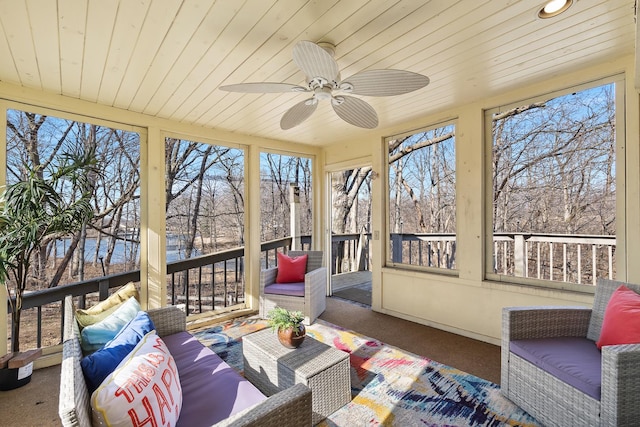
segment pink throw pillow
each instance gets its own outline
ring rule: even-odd
[[[308,255],[307,254],[295,257],[291,257],[277,252],[278,270],[276,279],[276,283],[297,283],[304,282],[304,276],[306,272],[306,267]]]
[[[607,345],[630,344],[640,343],[640,294],[637,293],[621,284],[614,292],[606,307],[600,337],[596,344],[599,349]]]

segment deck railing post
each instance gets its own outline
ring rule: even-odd
[[[525,272],[525,261],[527,256],[526,251],[524,235],[520,234],[514,234],[514,275],[518,277],[526,277]]]
[[[109,296],[109,281],[107,280],[103,280],[99,281],[99,300],[102,301],[108,298]]]
[[[392,241],[392,261],[395,263],[402,263],[402,235],[400,234],[393,234],[391,235]]]

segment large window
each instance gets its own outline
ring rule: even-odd
[[[84,120],[65,118],[39,112],[11,109],[6,112],[7,127],[6,142],[6,179],[9,184],[27,180],[27,169],[46,179],[64,162],[65,155],[71,153],[95,153],[97,169],[89,178],[93,187],[93,218],[75,235],[48,239],[33,253],[27,279],[26,292],[56,287],[116,273],[138,269],[140,261],[140,140],[142,129],[121,129],[99,120],[88,122]],[[60,319],[60,301],[23,311],[20,342],[26,348],[53,345],[60,343],[59,328],[51,319]],[[74,200],[74,194],[69,183],[59,182],[56,190],[63,200]],[[39,330],[39,318],[43,318],[43,331]]]
[[[170,275],[168,281],[170,288],[171,304],[186,304],[191,312],[199,312],[245,303],[244,261],[242,248],[244,244],[244,169],[245,157],[243,149],[173,138],[165,138],[166,177],[166,263],[181,263],[177,261],[216,253],[218,258],[202,257],[186,264],[190,268]]]
[[[139,268],[140,192],[139,164],[140,160],[140,136],[137,132],[117,129],[112,127],[19,110],[7,110],[7,183],[25,180],[23,164],[45,169],[66,153],[79,149],[96,151],[98,170],[93,177],[94,196],[92,202],[94,209],[93,219],[83,230],[74,236],[45,242],[45,247],[36,253],[30,284],[35,289],[55,286]]]
[[[165,144],[166,168],[166,200],[167,262],[244,246],[244,151],[240,149],[166,137]]]
[[[445,124],[429,129],[387,139],[388,153],[389,216],[390,246],[388,262],[395,265],[402,264],[451,270],[456,268],[456,223],[455,136],[455,125]]]
[[[492,225],[491,258],[487,266],[487,273],[495,278],[506,276],[511,280],[515,277],[580,284],[595,284],[597,277],[615,277],[616,273],[616,83],[611,83],[589,88],[582,88],[563,95],[546,97],[490,111],[487,115],[487,127],[491,129],[491,213]]]
[[[312,162],[310,158],[278,154],[277,153],[261,153],[260,163],[261,213],[261,242],[286,238],[298,233],[298,246],[301,242],[305,248],[309,247],[312,229]],[[292,212],[294,216],[293,221],[291,216]]]

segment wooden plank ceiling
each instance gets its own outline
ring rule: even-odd
[[[381,128],[395,126],[421,116],[585,67],[635,52],[634,0],[576,0],[569,10],[555,19],[542,20],[536,17],[542,1],[437,0],[216,0],[0,0],[0,81],[178,121],[250,135],[321,145],[365,136],[368,131],[348,124],[337,118],[327,101],[322,102],[313,116],[299,126],[285,132],[279,128],[280,116],[310,94],[242,94],[220,91],[219,85],[266,81],[305,85],[304,76],[292,60],[292,48],[298,40],[325,41],[336,45],[335,56],[344,78],[365,69],[392,68],[408,70],[429,76],[431,83],[425,88],[409,94],[386,98],[362,97],[377,110]]]

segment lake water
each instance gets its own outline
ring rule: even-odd
[[[111,260],[111,264],[120,264],[125,262],[126,258],[130,258],[134,242],[119,240],[116,243]],[[167,262],[170,262],[185,259],[184,250],[180,248],[177,237],[173,237],[167,236]],[[97,238],[87,238],[85,245],[85,261],[93,262],[96,250]],[[70,239],[60,239],[56,249],[56,257],[59,258],[63,257],[70,243]],[[107,252],[107,240],[102,240],[97,257],[105,257]],[[192,256],[196,256],[201,255],[200,250],[195,250]],[[135,261],[139,261],[139,248],[136,248],[137,253]]]

